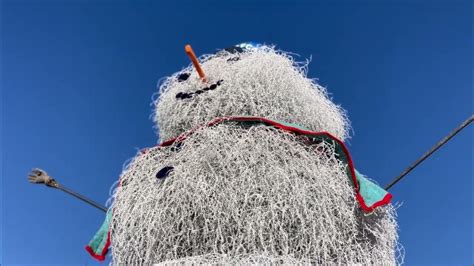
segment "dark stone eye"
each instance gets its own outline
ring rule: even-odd
[[[184,81],[188,79],[190,75],[189,73],[182,73],[178,75],[177,78],[179,82],[180,82]]]
[[[161,169],[161,170],[157,172],[156,177],[156,178],[161,179],[165,178],[166,177],[173,171],[174,167],[170,166],[167,166]]]

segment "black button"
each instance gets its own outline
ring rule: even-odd
[[[174,167],[170,166],[167,166],[161,169],[161,170],[157,172],[156,177],[156,178],[161,179],[162,179],[168,176],[171,171],[173,171]]]
[[[182,146],[182,142],[177,142],[179,143],[175,143],[171,148],[171,151],[175,152],[179,152],[181,150]]]

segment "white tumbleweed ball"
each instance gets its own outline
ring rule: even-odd
[[[138,155],[123,172],[120,186],[115,190],[111,231],[113,264],[135,265],[156,263],[171,264],[230,264],[234,265],[261,264],[348,264],[377,265],[397,263],[397,226],[393,207],[389,205],[379,208],[368,216],[362,213],[356,200],[353,185],[347,175],[347,165],[337,158],[334,143],[324,141],[309,145],[302,137],[271,127],[261,125],[245,127],[232,123],[227,123],[199,129],[179,145],[152,148]]]
[[[217,117],[234,116],[255,116],[302,125],[313,131],[327,131],[342,140],[348,138],[350,125],[343,109],[330,100],[325,89],[319,85],[313,80],[306,77],[307,63],[299,64],[288,54],[277,50],[269,46],[261,46],[254,49],[245,49],[237,53],[231,53],[224,50],[214,55],[206,55],[201,58],[201,65],[208,79],[206,83],[202,82],[192,65],[173,75],[164,80],[159,89],[159,97],[155,102],[155,111],[154,115],[155,125],[159,131],[159,139],[166,140],[176,136],[200,124],[205,123]]]

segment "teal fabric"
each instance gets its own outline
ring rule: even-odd
[[[276,121],[277,122],[286,126],[297,128],[305,131],[311,131],[311,130],[307,128],[300,125],[288,122]]]
[[[311,131],[311,130],[307,128],[300,125],[294,123],[277,120],[271,120],[273,121],[283,125],[300,129],[306,131]],[[238,117],[244,117],[253,118],[256,120],[250,121],[240,121],[240,123],[247,123],[250,125],[259,124],[261,123],[266,124],[253,116],[249,116],[243,115]],[[232,123],[232,120],[228,120],[231,121]],[[224,122],[226,122],[225,120]]]
[[[106,214],[106,218],[101,226],[88,245],[93,251],[96,255],[97,254],[101,255],[104,248],[107,242],[109,227],[112,215],[112,212],[110,208]]]
[[[363,175],[356,170],[355,171],[357,180],[359,184],[359,192],[363,198],[367,206],[371,206],[375,203],[380,201],[389,193],[380,187],[376,184],[370,181]]]

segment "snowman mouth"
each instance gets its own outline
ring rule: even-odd
[[[211,90],[214,90],[223,83],[223,80],[219,80],[219,81],[204,88],[197,90],[193,92],[180,92],[176,94],[176,99],[184,100],[185,99],[189,99],[195,97],[195,96]]]

